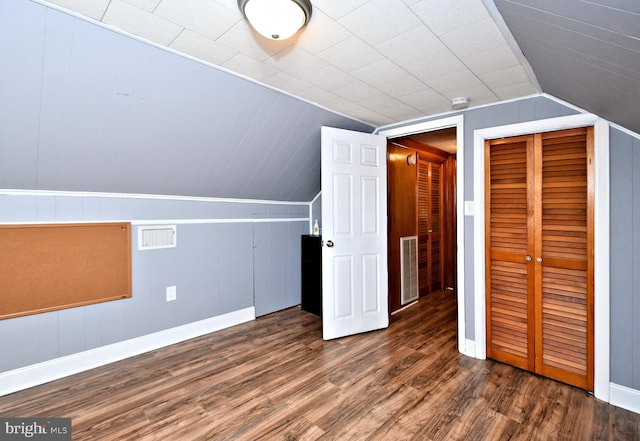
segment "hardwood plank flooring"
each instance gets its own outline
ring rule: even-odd
[[[595,399],[585,391],[496,362],[471,359],[457,353],[455,296],[450,291],[432,295],[393,317],[389,329],[326,342],[322,338],[320,318],[294,307],[247,323],[0,398],[0,417],[72,417],[73,440],[431,440],[640,440],[640,416]]]

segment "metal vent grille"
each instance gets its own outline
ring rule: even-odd
[[[401,261],[401,306],[418,299],[419,294],[418,285],[418,259],[417,252],[418,240],[417,236],[401,237],[400,239]]]
[[[176,225],[172,226],[140,226],[138,229],[138,250],[144,250],[176,247],[177,240],[176,229]]]

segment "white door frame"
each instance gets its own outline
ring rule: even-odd
[[[474,231],[474,289],[475,357],[481,359],[486,358],[485,225],[485,179],[484,156],[485,140],[588,126],[594,126],[594,161],[595,183],[594,206],[594,396],[602,400],[609,402],[610,368],[610,319],[609,315],[610,305],[609,299],[610,295],[609,204],[610,171],[609,166],[609,123],[593,114],[580,114],[570,116],[540,120],[476,130],[474,132],[474,192],[475,208]]]
[[[464,114],[455,116],[408,125],[392,129],[384,129],[374,132],[387,138],[387,139],[438,130],[447,128],[456,127],[456,140],[457,144],[456,161],[456,167],[457,233],[457,283],[456,290],[458,310],[457,324],[458,328],[458,351],[466,355],[475,357],[474,346],[473,342],[466,339],[465,309],[464,258],[464,150]]]

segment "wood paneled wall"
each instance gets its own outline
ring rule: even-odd
[[[443,247],[442,264],[443,268],[442,283],[444,289],[455,289],[457,269],[456,265],[457,243],[457,203],[456,190],[457,164],[455,155],[450,155],[442,164],[442,229]]]
[[[401,298],[400,289],[401,285],[400,258],[400,237],[417,235],[417,196],[416,192],[417,184],[417,165],[409,165],[407,159],[410,155],[417,156],[417,151],[399,146],[388,144],[388,225],[389,311],[393,312],[401,307]]]

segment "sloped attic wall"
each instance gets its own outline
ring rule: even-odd
[[[0,339],[7,357],[0,357],[0,394],[48,381],[58,376],[131,355],[126,348],[150,348],[141,342],[185,338],[184,327],[204,333],[219,325],[239,321],[300,304],[300,235],[309,232],[309,203],[320,190],[320,125],[327,125],[370,132],[373,128],[230,74],[29,0],[0,1],[0,36],[8,43],[0,45],[0,224],[132,221],[132,298],[9,319],[0,320]],[[177,247],[140,252],[137,248],[138,225],[177,225]],[[166,287],[177,286],[177,300],[166,302]]]
[[[326,125],[371,133],[372,127],[207,65],[110,30],[94,23],[27,0],[0,2],[0,34],[7,43],[0,46],[0,178],[0,188],[62,190],[219,197],[289,201],[310,201],[320,190],[320,126]]]

